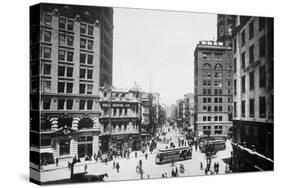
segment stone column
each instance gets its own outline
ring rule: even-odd
[[[79,118],[81,117],[74,117],[72,123],[72,128],[76,130],[78,130],[78,125],[81,119]]]
[[[57,117],[53,117],[50,119],[51,125],[51,129],[52,131],[57,130],[58,126],[58,118]]]

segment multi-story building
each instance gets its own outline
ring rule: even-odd
[[[89,6],[84,11],[83,7],[75,8],[71,6],[60,6],[49,4],[40,4],[31,8],[31,25],[30,29],[31,33],[31,54],[30,58],[31,78],[31,139],[32,152],[40,153],[40,161],[47,164],[53,164],[55,159],[60,163],[64,161],[70,161],[75,157],[84,157],[86,154],[90,156],[98,152],[99,148],[99,135],[100,131],[99,118],[100,113],[99,96],[100,62],[100,26],[99,21],[88,12]]]
[[[146,139],[147,134],[149,133],[150,125],[150,120],[149,113],[150,115],[149,101],[150,103],[149,97],[149,93],[145,92],[142,92],[141,97],[141,103],[142,101],[141,110],[141,132],[146,135],[143,135],[144,138],[142,139]]]
[[[192,93],[187,93],[189,94],[185,94],[185,97],[188,102],[187,101],[188,106],[187,111],[188,109],[187,113],[188,119],[187,118],[188,122],[188,127],[190,130],[194,130],[194,94]]]
[[[188,104],[188,100],[185,96],[184,98],[177,100],[177,126],[183,128],[187,128],[188,126],[188,117],[189,119],[188,113],[188,109],[189,105]]]
[[[265,170],[273,170],[273,116],[274,112],[273,77],[273,18],[240,16],[236,16],[236,24],[233,33],[233,62],[234,84],[233,111],[234,115],[233,122],[233,137],[232,141],[233,151],[233,171],[237,172]]]
[[[201,134],[212,136],[227,136],[229,129],[232,125],[231,118],[230,120],[232,109],[232,54],[231,47],[225,46],[221,42],[207,41],[200,41],[197,45],[194,54],[195,58],[194,67],[195,94],[194,98],[195,102],[195,129]]]
[[[102,128],[100,139],[101,149],[102,152],[119,152],[121,153],[129,149],[133,151],[134,150],[139,150],[141,147],[141,136],[140,132],[141,124],[141,94],[139,90],[131,89],[130,90],[124,89],[120,89],[112,87],[103,87],[100,91],[100,102],[102,113],[100,117],[100,121]]]

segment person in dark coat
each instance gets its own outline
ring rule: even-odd
[[[119,173],[120,166],[118,162],[117,161],[116,166],[117,172]]]
[[[145,155],[145,159],[147,160],[148,156],[147,152]]]

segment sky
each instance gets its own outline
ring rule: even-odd
[[[132,88],[135,82],[145,91],[152,92],[159,92],[161,102],[167,105],[175,104],[178,99],[183,98],[184,94],[194,92],[194,72],[193,68],[194,60],[194,50],[199,40],[216,40],[216,24],[217,14],[194,13],[167,11],[119,8],[114,8],[113,65],[113,86],[120,88]]]

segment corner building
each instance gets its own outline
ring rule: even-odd
[[[232,109],[232,53],[231,48],[220,43],[212,41],[200,41],[197,45],[194,54],[195,60],[194,64],[195,86],[194,96],[195,108],[195,129],[198,133],[206,136],[219,137],[224,137],[228,135],[229,129],[232,125],[231,119]]]
[[[234,98],[233,136],[232,142],[233,150],[233,172],[239,172],[258,171],[273,170],[274,163],[273,160],[274,114],[274,101],[273,68],[274,64],[273,51],[273,18],[242,16],[237,16],[232,40],[233,46]]]
[[[40,153],[40,161],[49,164],[53,164],[56,159],[60,162],[70,161],[75,157],[80,158],[86,155],[91,156],[99,152],[99,136],[100,132],[99,117],[101,112],[99,102],[100,58],[100,46],[101,34],[100,23],[91,12],[91,7],[45,4],[38,4],[40,12],[40,19],[31,15],[31,77],[31,98],[38,96],[39,105],[34,99],[31,105],[31,137],[39,139],[41,143],[31,140],[32,151]]]

